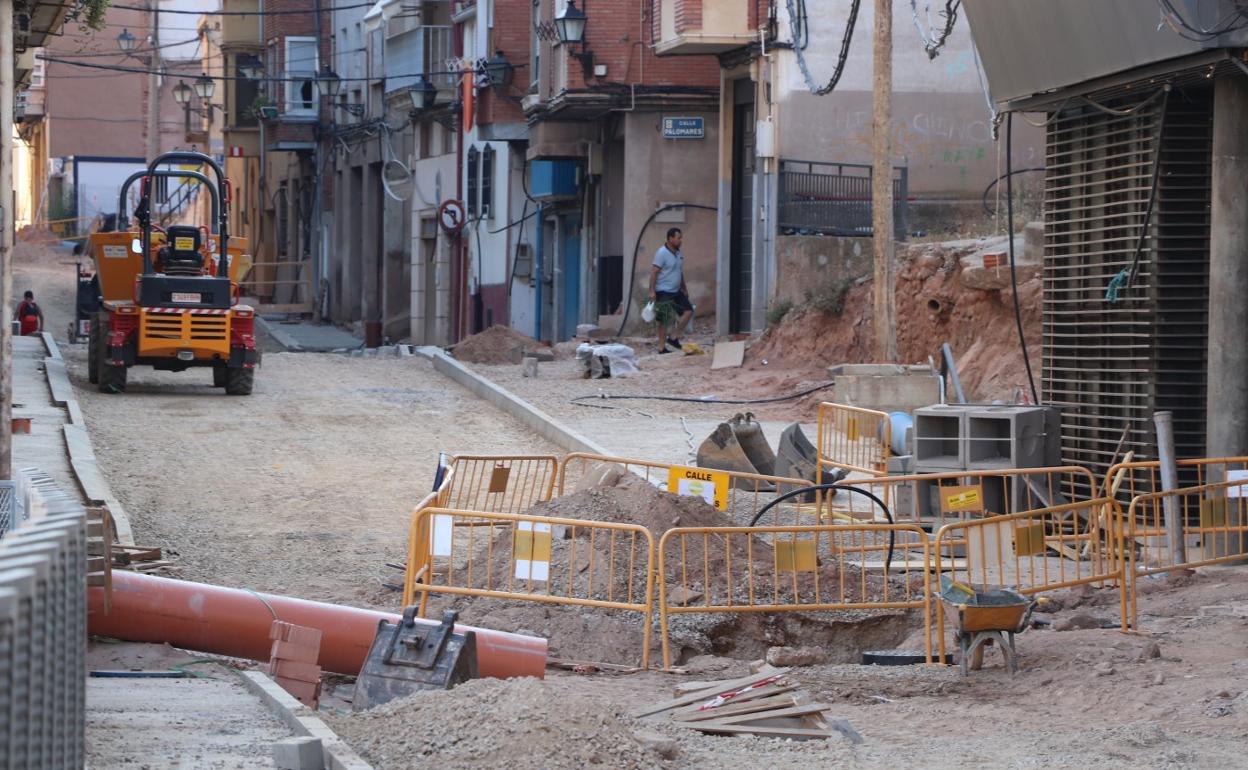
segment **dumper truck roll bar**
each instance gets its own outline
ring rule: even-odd
[[[208,166],[214,173],[216,181],[214,200],[220,201],[220,205],[214,213],[218,226],[216,232],[219,242],[220,256],[217,267],[217,277],[228,277],[228,220],[229,186],[223,171],[213,158],[203,153],[187,151],[176,151],[160,155],[149,164],[146,174],[143,178],[141,200],[144,202],[136,213],[140,220],[142,257],[144,275],[152,271],[151,248],[151,233],[152,229],[150,203],[152,181],[158,174],[158,165],[180,161]]]

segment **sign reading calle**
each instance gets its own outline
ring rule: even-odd
[[[664,117],[663,122],[663,138],[668,139],[696,139],[700,140],[705,138],[705,123],[703,117]]]

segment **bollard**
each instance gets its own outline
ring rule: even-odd
[[[1157,437],[1160,478],[1163,491],[1172,491],[1178,488],[1177,469],[1174,444],[1172,411],[1160,411],[1154,413]],[[1183,523],[1175,496],[1168,495],[1162,499],[1167,537],[1172,565],[1179,565],[1186,563],[1185,546],[1183,538]]]
[[[522,359],[523,371],[523,376],[535,378],[538,376],[538,360],[536,357],[526,356]]]

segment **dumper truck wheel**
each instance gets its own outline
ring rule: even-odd
[[[104,358],[102,354],[98,357],[100,362],[99,371],[98,390],[103,393],[122,393],[126,390],[128,369],[124,366],[115,366],[104,363]]]
[[[218,388],[223,388],[227,386],[228,371],[228,367],[221,365],[215,365],[213,368],[213,387]]]
[[[226,369],[225,390],[226,394],[231,395],[249,395],[252,393],[254,381],[254,369],[230,368]]]
[[[92,319],[91,327],[88,336],[88,360],[87,364],[88,372],[88,379],[91,384],[98,384],[99,380],[99,364],[97,359],[100,357],[100,337],[98,317]]]

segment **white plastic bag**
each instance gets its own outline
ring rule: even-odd
[[[653,323],[656,317],[655,304],[652,300],[643,307],[641,314],[642,320],[647,323]]]

